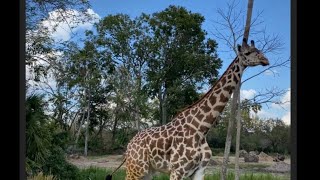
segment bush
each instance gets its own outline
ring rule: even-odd
[[[66,161],[63,150],[60,148],[56,148],[52,150],[52,154],[51,155],[48,159],[46,164],[44,165],[43,170],[45,174],[52,174],[56,176],[60,179],[76,179],[76,178],[79,174],[79,170],[76,166],[71,164]]]
[[[107,174],[111,173],[111,170],[106,170],[101,168],[91,167],[89,168],[80,170],[79,177],[78,175],[77,180],[89,180],[87,179],[96,180],[100,180],[105,179]],[[116,179],[114,180],[121,179],[125,179],[125,171],[120,169],[114,174],[112,179]]]
[[[36,175],[29,178],[27,179],[30,180],[57,180],[57,178],[56,178],[52,175],[44,175],[43,172],[41,172]]]

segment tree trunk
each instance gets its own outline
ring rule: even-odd
[[[243,37],[247,39],[248,39],[250,30],[251,23],[251,19],[253,6],[253,0],[248,0],[248,4],[247,8],[248,6],[247,13],[246,24],[245,28],[244,35]]]
[[[166,89],[165,89],[162,96],[163,96],[162,99],[162,115],[161,113],[162,117],[162,125],[166,124],[167,122],[167,110],[166,95]]]
[[[241,123],[241,118],[240,99],[240,92],[241,82],[239,83],[238,92],[239,94],[237,99],[238,101],[238,105],[237,103],[238,109],[236,120],[237,120],[237,128],[236,141],[236,145],[235,162],[235,180],[239,180],[240,179],[239,162],[239,153],[240,141]],[[251,20],[253,5],[253,0],[248,0],[248,6],[247,13],[246,24],[244,34],[244,36],[242,36],[248,40],[250,29],[251,24]]]
[[[116,128],[117,128],[118,119],[119,118],[115,117],[113,129],[112,130],[112,134],[111,145],[114,145],[115,141]]]
[[[88,103],[87,112],[88,110],[87,115],[87,120],[86,129],[85,138],[85,142],[84,155],[87,156],[88,150],[88,145],[89,131],[89,127],[90,119],[89,121],[90,113],[90,91],[88,94]]]
[[[85,115],[85,110],[83,110],[83,113],[81,121],[79,127],[76,137],[75,144],[76,146],[78,143],[79,138],[81,131],[81,127],[84,121]]]
[[[141,73],[137,73],[137,80],[136,95],[136,99],[135,103],[134,112],[136,123],[136,127],[137,131],[140,131],[140,122],[141,118],[140,116],[141,110],[140,112],[141,102],[141,84],[142,78],[140,74]]]
[[[240,140],[241,124],[241,117],[240,100],[240,96],[238,96],[238,103],[237,116],[236,118],[237,122],[237,126],[236,141],[236,145],[235,162],[235,180],[239,180],[240,179],[239,162],[239,156],[240,144]],[[239,88],[240,89],[241,85]]]
[[[167,112],[166,97],[166,90],[164,86],[162,86],[159,91],[158,97],[159,101],[160,117],[160,124],[163,125],[167,123]],[[164,88],[164,89],[162,93],[162,88]]]
[[[223,161],[221,169],[221,174],[220,179],[222,180],[226,180],[227,178],[227,168],[229,157],[230,150],[231,146],[232,136],[236,114],[237,107],[237,101],[239,94],[239,84],[238,84],[235,89],[232,100],[231,105],[231,113],[230,118],[228,124],[227,135],[226,139],[225,148],[224,154]]]

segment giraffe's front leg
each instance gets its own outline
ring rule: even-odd
[[[200,167],[194,174],[191,178],[193,179],[191,180],[204,180],[204,172],[206,168],[207,167]]]
[[[205,170],[207,166],[210,161],[212,154],[212,152],[209,146],[206,141],[205,139],[202,143],[201,148],[202,155],[202,159],[200,164],[199,169],[197,169],[192,177],[192,180],[204,180],[204,176]]]

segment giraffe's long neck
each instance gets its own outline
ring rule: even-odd
[[[243,71],[246,68],[242,65],[241,65],[238,57],[233,61],[221,77],[209,91],[198,101],[188,108],[183,111],[177,116],[175,121],[177,121],[181,124],[185,125],[192,129],[189,133],[193,133],[197,132],[205,135],[208,131],[215,123],[216,119],[225,107],[233,91],[238,83],[240,82]]]

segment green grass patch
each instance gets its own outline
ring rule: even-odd
[[[113,171],[109,170],[106,170],[102,168],[92,167],[89,168],[80,170],[80,175],[78,179],[79,180],[104,180],[106,177],[106,175],[111,173]],[[124,180],[125,178],[125,171],[120,169],[113,175],[113,180],[115,180],[119,179]]]
[[[107,174],[111,173],[111,170],[106,170],[102,168],[91,167],[86,169],[80,170],[80,175],[78,179],[79,180],[104,180]],[[289,175],[285,176],[277,176],[272,174],[266,173],[245,173],[240,176],[240,180],[290,180]],[[125,178],[125,170],[121,169],[120,168],[113,176],[113,180],[124,180]],[[218,173],[209,174],[205,176],[205,180],[220,180],[220,173],[216,172]],[[165,174],[160,174],[158,175],[153,177],[153,180],[169,180],[169,175]],[[227,180],[234,180],[234,176],[235,176],[234,172],[229,172],[227,178]]]
[[[240,180],[283,180],[290,179],[287,177],[279,176],[271,175],[273,174],[263,173],[245,173],[240,176]],[[215,174],[207,175],[205,176],[205,180],[220,180],[220,173],[213,173]],[[235,179],[235,175],[234,172],[229,172],[227,176],[227,180],[233,180]]]

